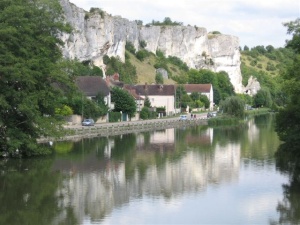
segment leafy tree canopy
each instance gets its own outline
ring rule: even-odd
[[[299,36],[300,32],[300,22],[299,18],[294,21],[285,24],[286,27],[288,27],[288,33],[293,34],[292,40],[287,42],[287,47],[293,49],[297,54],[293,59],[293,64],[289,67],[284,75],[284,83],[283,85],[285,93],[287,93],[288,97],[288,101],[285,108],[281,110],[277,116],[276,121],[276,130],[281,140],[292,146],[299,146],[300,142],[300,91],[299,87],[300,83],[300,47],[300,40]]]
[[[244,115],[244,109],[245,105],[242,99],[236,96],[232,96],[227,98],[220,103],[220,107],[223,111],[223,112],[227,114],[235,117],[242,118]]]
[[[111,95],[111,99],[115,104],[115,108],[114,110],[118,112],[122,111],[123,113],[127,113],[130,117],[134,116],[134,115],[136,111],[136,104],[134,99],[127,91],[117,87],[114,87],[112,90]]]
[[[37,144],[37,138],[44,136],[50,136],[59,135],[59,120],[61,117],[55,115],[55,109],[62,107],[60,100],[63,95],[67,97],[68,93],[72,93],[73,88],[70,75],[68,74],[62,59],[62,55],[59,46],[62,42],[57,36],[62,32],[66,32],[70,31],[70,27],[63,22],[61,6],[57,0],[5,0],[0,2],[0,117],[0,153],[5,152],[12,155],[17,149],[24,156],[29,156],[50,153]]]

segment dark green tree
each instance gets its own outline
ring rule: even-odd
[[[242,99],[236,96],[232,96],[227,98],[220,103],[220,107],[223,111],[225,113],[231,116],[238,117],[238,118],[242,118],[244,115],[244,111],[245,105]]]
[[[283,86],[284,90],[288,97],[288,101],[285,108],[282,109],[278,114],[276,120],[276,130],[281,140],[294,146],[300,146],[300,100],[299,95],[300,97],[300,91],[299,87],[300,83],[300,55],[298,54],[295,58],[293,64],[286,73],[284,77],[285,81]]]
[[[284,23],[284,26],[287,27],[287,33],[291,35],[292,35],[292,39],[287,41],[286,46],[289,48],[293,49],[296,53],[300,53],[300,18],[298,18],[294,21],[291,21],[287,23]]]
[[[147,95],[144,101],[144,106],[150,108],[152,107],[151,104],[150,100],[148,96]]]
[[[58,37],[61,33],[70,31],[70,27],[65,25],[63,21],[61,6],[57,0],[46,1],[40,0],[6,0],[0,2],[0,116],[0,153],[5,152],[12,155],[17,149],[24,156],[31,156],[49,153],[49,150],[43,148],[37,144],[37,139],[42,136],[54,136],[60,134],[60,117],[55,116],[55,108],[61,108],[60,100],[64,94],[66,98],[72,91],[71,78],[66,71],[65,65],[62,60],[62,54],[59,45],[63,43]]]
[[[255,107],[271,107],[272,103],[272,100],[270,92],[268,88],[262,88],[262,89],[258,91],[256,95],[255,95],[253,99]]]
[[[182,102],[183,96],[187,94],[185,89],[183,85],[178,85],[176,88],[176,100],[175,98],[176,103],[174,104],[176,104],[176,108],[181,108],[182,106]]]
[[[122,111],[122,113],[126,113],[127,114],[131,117],[136,113],[136,104],[134,99],[130,94],[130,93],[125,90],[122,89],[117,87],[114,87],[111,92],[111,101],[115,103],[115,107],[114,111],[118,112]]]
[[[206,109],[208,109],[210,105],[210,102],[207,96],[205,95],[200,95],[199,97],[201,102],[203,102]]]

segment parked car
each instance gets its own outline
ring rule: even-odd
[[[208,112],[207,117],[208,118],[216,117],[217,116],[217,112]]]
[[[82,126],[94,126],[95,124],[94,120],[92,119],[84,119],[82,123]]]
[[[187,115],[180,115],[179,120],[187,120]]]

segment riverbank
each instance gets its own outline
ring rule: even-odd
[[[38,139],[42,143],[45,142],[53,141],[76,140],[82,138],[87,138],[101,136],[111,136],[124,134],[131,133],[136,133],[154,130],[158,130],[163,129],[184,127],[198,125],[207,125],[207,121],[206,114],[200,114],[196,119],[179,120],[179,118],[164,118],[149,120],[130,121],[126,122],[107,123],[95,124],[95,126],[68,125],[65,125],[66,135],[62,137],[54,139],[50,137]]]

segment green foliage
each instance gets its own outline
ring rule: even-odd
[[[122,111],[122,112],[127,114],[131,117],[134,116],[134,115],[136,111],[136,104],[134,98],[126,91],[117,87],[114,87],[111,92],[111,101],[115,103],[115,107],[114,111],[118,112]]]
[[[213,85],[214,97],[214,102],[219,105],[219,101],[226,98],[226,97],[234,95],[234,89],[231,83],[228,75],[226,72],[222,71],[215,73],[209,70],[205,69],[198,70],[194,69],[192,69],[188,71],[188,83],[199,84],[207,84],[209,83]]]
[[[140,47],[144,49],[147,45],[146,41],[145,40],[141,40],[139,43]]]
[[[137,25],[142,26],[143,25],[143,21],[139,20],[135,20],[135,23],[136,21]]]
[[[109,111],[109,122],[117,122],[121,120],[121,116],[120,112],[115,112],[111,111],[110,113]]]
[[[137,51],[136,55],[137,59],[141,60],[139,61],[144,61],[144,59],[150,56],[150,54],[147,50],[143,49],[142,49],[138,51]]]
[[[186,63],[185,63],[180,59],[178,57],[172,56],[168,56],[168,62],[179,67],[182,70],[186,72],[189,70],[189,69]]]
[[[216,34],[221,34],[221,32],[219,31],[213,31],[209,33]]]
[[[284,23],[284,26],[287,27],[287,33],[291,35],[292,35],[292,39],[288,41],[287,42],[287,48],[291,48],[294,51],[299,54],[300,52],[300,44],[299,46],[300,40],[300,30],[299,26],[300,22],[300,18],[298,18],[294,21],[291,21],[287,23]]]
[[[147,106],[143,107],[140,113],[140,118],[144,120],[147,119],[153,119],[157,117],[156,112],[152,111],[147,107],[145,107]]]
[[[78,60],[74,60],[69,62],[72,69],[72,74],[75,76],[99,76],[103,77],[103,75],[102,70],[98,67],[94,65],[89,62],[79,62]]]
[[[253,99],[250,95],[246,94],[237,94],[236,96],[240,98],[244,103],[249,105],[252,106],[253,104]]]
[[[73,114],[73,112],[72,108],[66,105],[64,105],[60,108],[56,108],[55,110],[55,114],[63,116],[68,116]]]
[[[163,84],[164,82],[164,81],[163,77],[161,73],[156,73],[155,80],[156,84]]]
[[[255,107],[271,107],[272,103],[272,100],[270,92],[268,88],[262,88],[262,89],[258,91],[256,95],[255,95],[253,100]]]
[[[148,25],[161,26],[181,26],[184,24],[181,22],[172,21],[169,17],[165,17],[163,22],[161,22],[153,20],[152,21],[151,23],[146,25],[147,27],[147,25],[150,26]]]
[[[127,41],[125,47],[125,49],[133,54],[135,54],[136,50],[133,44],[132,43]]]
[[[201,102],[204,103],[204,106],[207,110],[209,108],[210,104],[208,97],[205,95],[200,95],[199,97]]]
[[[37,144],[37,138],[44,136],[60,136],[62,130],[60,124],[64,121],[60,121],[61,116],[56,116],[55,109],[61,107],[60,100],[63,95],[67,96],[73,93],[75,89],[68,69],[62,59],[62,54],[60,50],[60,45],[62,42],[58,37],[61,32],[70,32],[70,26],[65,24],[64,25],[61,6],[57,0],[49,1],[35,0],[37,1],[21,0],[16,0],[12,1],[1,1],[0,6],[0,66],[0,152],[7,152],[12,155],[18,148],[23,156],[30,156],[49,153],[49,150],[42,147]]]
[[[152,107],[151,104],[150,100],[147,95],[144,101],[144,106],[150,108]]]
[[[106,66],[107,65],[110,63],[110,59],[108,55],[104,55],[103,58],[103,62]]]
[[[220,103],[220,109],[224,110],[223,111],[223,113],[225,113],[228,115],[233,116],[238,118],[242,118],[244,116],[244,112],[245,104],[240,98],[236,96],[232,96],[227,98],[221,102]]]
[[[137,83],[137,74],[135,66],[132,65],[129,60],[126,60],[125,63],[122,63],[119,59],[115,57],[112,57],[108,60],[106,57],[107,67],[107,74],[110,75],[114,74],[115,73],[119,73],[120,75],[120,81],[122,81],[125,83],[129,84],[133,84]]]
[[[299,86],[300,84],[300,57],[299,52],[294,58],[293,63],[288,69],[284,75],[283,90],[288,96],[287,101],[286,107],[281,110],[280,111],[276,118],[276,130],[281,140],[286,142],[288,144],[294,146],[299,146],[300,144],[300,92]],[[300,45],[299,33],[295,33],[291,41],[288,42],[288,46],[289,48],[293,47],[296,52],[299,51],[298,46]],[[292,27],[295,31],[300,29],[300,25],[298,23],[298,26]],[[288,26],[296,25],[292,21]]]
[[[176,108],[185,108],[187,107],[182,107],[183,103],[182,100],[183,96],[187,94],[185,89],[183,85],[178,85],[176,89]]]
[[[87,99],[82,93],[74,93],[72,97],[70,98],[64,98],[60,100],[61,105],[69,105],[73,112],[72,114],[82,115],[85,118],[92,118],[96,120],[100,117],[106,115],[108,111],[108,107],[105,103],[104,100],[104,96],[100,94],[98,94],[94,100]]]

